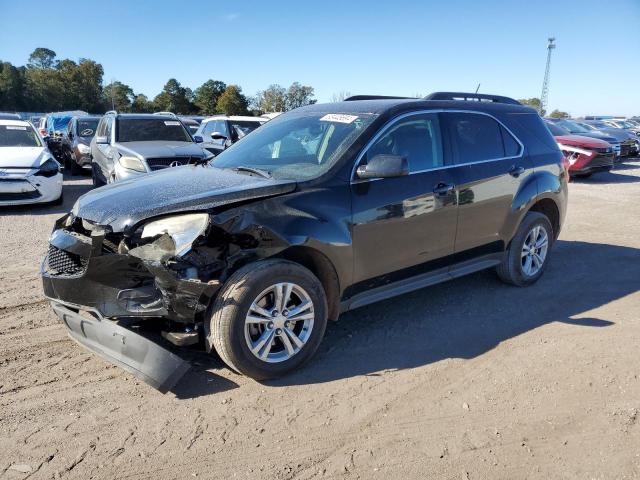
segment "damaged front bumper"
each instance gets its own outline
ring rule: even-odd
[[[122,253],[106,247],[105,232],[100,230],[93,231],[90,236],[63,227],[66,216],[58,222],[50,240],[49,249],[41,268],[45,296],[50,299],[82,306],[96,311],[104,318],[143,317],[160,317],[184,324],[193,324],[199,321],[219,288],[219,281],[203,282],[194,277],[186,278],[181,276],[180,272],[173,270],[157,258],[144,259],[144,252],[135,257],[136,249]]]
[[[171,389],[190,368],[189,363],[150,340],[136,333],[100,316],[98,312],[85,310],[86,314],[82,314],[83,310],[79,307],[52,301],[53,310],[67,328],[70,336],[80,344],[108,361],[121,367],[160,391],[164,394]]]

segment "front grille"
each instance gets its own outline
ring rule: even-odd
[[[0,201],[13,201],[30,200],[39,198],[42,195],[37,191],[30,191],[32,192],[14,193],[0,193]]]
[[[594,167],[598,167],[613,166],[614,160],[614,154],[609,154],[607,155],[599,155],[593,158],[591,162],[588,165],[589,168]]]
[[[152,171],[168,168],[174,166],[184,165],[188,164],[192,161],[192,157],[177,157],[155,158],[151,158],[147,159],[147,163]]]
[[[63,276],[77,276],[82,274],[86,271],[88,260],[78,255],[60,249],[50,244],[47,256],[47,272],[53,274]]]
[[[594,151],[598,153],[611,153],[613,149],[611,148],[613,147],[604,147],[602,148],[597,148],[591,149]]]

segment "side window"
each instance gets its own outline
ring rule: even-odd
[[[227,126],[227,122],[224,120],[219,120],[221,121],[216,121],[216,131],[228,137],[229,137],[229,132]]]
[[[96,136],[104,136],[104,132],[106,119],[105,117],[102,117],[100,121],[96,130]]]
[[[486,115],[471,113],[444,113],[452,139],[454,149],[457,153],[456,163],[460,164],[502,158],[506,156],[500,124],[492,118]]]
[[[443,166],[443,153],[438,114],[419,114],[410,116],[393,124],[367,151],[365,157],[367,162],[376,155],[385,154],[405,156],[409,164],[410,172],[416,172],[435,168]]]
[[[505,128],[501,126],[500,128],[503,140],[504,145],[505,157],[514,157],[520,155],[521,146],[516,140]]]
[[[105,131],[104,135],[107,137],[109,142],[111,141],[112,135],[113,121],[113,117],[110,116],[106,118],[105,127]]]

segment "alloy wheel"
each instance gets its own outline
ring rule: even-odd
[[[313,329],[315,315],[313,302],[307,292],[301,287],[294,283],[287,282],[274,284],[261,292],[252,303],[245,319],[245,339],[248,347],[255,357],[264,362],[275,363],[286,361],[301,351],[310,337]]]
[[[522,270],[525,275],[530,277],[536,275],[541,269],[544,264],[548,252],[549,238],[546,229],[541,225],[535,225],[529,232],[525,238],[521,254],[521,262]]]

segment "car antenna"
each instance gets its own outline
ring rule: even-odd
[[[476,95],[478,93],[481,83],[479,83],[475,91]]]

